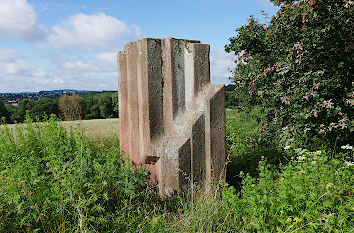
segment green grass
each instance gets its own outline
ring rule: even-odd
[[[214,195],[197,194],[193,198],[188,194],[180,193],[170,198],[160,199],[155,190],[148,185],[147,174],[143,168],[134,169],[130,161],[119,150],[118,119],[71,122],[59,122],[55,118],[38,124],[28,120],[25,124],[0,126],[0,232],[351,232],[354,228],[352,220],[354,216],[353,177],[353,166],[349,166],[343,159],[329,159],[325,151],[311,152],[294,148],[287,150],[263,145],[257,118],[263,117],[255,108],[251,113],[238,112],[227,109],[227,150],[229,160],[227,178],[221,193]],[[283,158],[287,158],[286,163],[280,164]],[[339,153],[336,158],[345,158]]]
[[[83,129],[85,134],[88,138],[100,141],[103,140],[108,139],[113,137],[114,135],[119,134],[119,119],[117,118],[112,118],[110,119],[99,119],[89,120],[67,121],[62,121],[61,123],[63,127],[69,131],[73,128],[78,128]],[[16,125],[14,124],[8,124],[7,126],[13,134]],[[0,125],[0,129],[4,127],[5,126]]]
[[[226,133],[227,155],[229,162],[227,168],[227,183],[228,183],[238,188],[241,187],[242,178],[239,176],[240,172],[251,174],[253,176],[258,176],[257,166],[262,157],[267,158],[267,162],[271,164],[278,165],[279,163],[287,161],[287,157],[283,150],[275,145],[264,145],[262,139],[261,131],[262,127],[259,125],[258,121],[263,117],[258,108],[254,108],[251,112],[238,112],[235,110],[226,109]]]
[[[110,138],[114,135],[119,133],[119,119],[117,118],[114,118],[110,119],[97,119],[91,120],[69,121],[63,121],[62,124],[66,129],[70,129],[72,127],[78,127],[85,130],[86,136],[89,138],[96,140],[102,140]]]

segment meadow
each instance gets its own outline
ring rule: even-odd
[[[300,148],[282,148],[263,146],[260,142],[259,125],[257,121],[261,114],[257,108],[247,113],[234,110],[227,110],[227,149],[229,162],[226,182],[221,183],[222,192],[209,195],[197,193],[192,197],[189,193],[176,193],[173,197],[160,199],[154,188],[149,186],[146,172],[144,168],[135,169],[127,157],[119,151],[118,119],[70,122],[62,122],[53,118],[37,124],[28,119],[25,124],[0,126],[0,232],[352,232],[354,227],[353,167],[338,154],[337,159],[330,159],[326,151],[311,151]]]
[[[96,141],[101,140],[103,140],[111,137],[115,135],[115,134],[119,134],[119,119],[117,118],[111,118],[107,119],[99,119],[87,120],[65,121],[61,121],[61,125],[69,132],[72,128],[79,128],[84,130],[87,137]],[[7,127],[8,127],[10,131],[15,131],[14,130],[16,126],[15,124],[8,124]],[[0,129],[5,127],[2,125],[0,125]]]

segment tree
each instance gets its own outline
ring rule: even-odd
[[[81,97],[80,97],[75,93],[70,97],[65,94],[60,97],[59,100],[59,108],[61,113],[62,113],[64,120],[81,120],[82,112],[82,102]]]
[[[100,111],[96,94],[87,94],[82,96],[83,108],[83,119],[87,120],[90,119],[99,119],[100,117]]]
[[[34,102],[34,104],[31,110],[32,117],[35,119],[43,120],[44,116],[49,116],[52,114],[54,114],[58,116],[59,114],[58,98],[43,98]]]
[[[118,117],[117,113],[118,111],[117,107],[116,107],[118,103],[118,97],[117,92],[105,92],[99,95],[98,96],[98,100],[100,112],[101,117],[105,119],[108,118],[113,118]]]
[[[263,24],[251,17],[248,24],[237,29],[237,36],[230,38],[230,42],[226,47],[226,52],[233,52],[239,56],[234,74],[234,81],[237,87],[236,92],[247,93],[248,98],[242,100],[248,102],[244,106],[260,106],[267,115],[267,120],[263,122],[265,135],[269,135],[268,139],[274,139],[284,146],[293,143],[300,143],[315,148],[324,143],[332,148],[350,143],[353,137],[353,115],[354,95],[352,73],[353,75],[353,65],[354,12],[353,1],[347,0],[272,0],[272,2],[279,5],[279,10],[269,23]]]
[[[86,119],[99,119],[114,118],[118,117],[119,106],[118,105],[118,93],[116,92],[102,92],[104,93],[94,94],[89,94],[85,95],[82,97],[83,103],[83,118]]]
[[[1,99],[0,100],[0,124],[2,120],[3,117],[6,121],[7,123],[9,120],[9,112],[7,110],[5,105]]]
[[[24,122],[25,118],[26,118],[26,114],[29,114],[30,117],[33,118],[32,111],[33,106],[35,105],[35,101],[33,100],[27,99],[23,99],[15,108],[11,116],[11,121],[14,122],[21,123],[19,122]]]

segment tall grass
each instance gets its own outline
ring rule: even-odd
[[[72,129],[69,134],[56,118],[52,118],[42,123],[34,123],[28,118],[25,125],[16,125],[16,135],[6,126],[0,129],[0,232],[33,232],[37,231],[48,232],[87,232],[102,231],[107,232],[114,231],[118,232],[133,231],[142,223],[149,212],[154,210],[154,206],[149,203],[157,200],[147,184],[146,173],[144,169],[133,169],[131,163],[120,154],[118,137],[107,140],[104,148],[95,146],[92,141],[86,138],[83,131]]]
[[[280,163],[285,163],[289,159],[282,149],[277,147],[277,145],[273,145],[265,144],[261,136],[262,126],[258,123],[263,116],[259,108],[253,108],[251,112],[239,112],[235,110],[226,110],[226,133],[227,155],[229,162],[227,168],[227,174],[226,179],[227,183],[238,188],[241,187],[242,178],[239,176],[240,172],[248,173],[254,176],[258,176],[258,169],[257,171],[258,164],[262,157],[266,157],[268,163],[276,165]]]
[[[262,145],[259,134],[260,127],[257,122],[258,113],[256,109],[250,114],[227,111],[227,141],[229,158],[227,183],[221,184],[223,188],[221,195],[211,195],[179,193],[170,198],[162,199],[157,195],[155,190],[148,185],[147,174],[144,168],[134,169],[131,163],[119,150],[119,140],[117,135],[97,142],[88,138],[81,128],[72,128],[68,132],[57,119],[51,118],[41,123],[33,123],[29,118],[23,125],[16,125],[14,131],[5,125],[0,128],[0,232],[352,232],[354,227],[353,165],[343,154],[338,154],[335,159],[329,159],[325,151],[312,152],[302,149],[292,149],[286,150]],[[282,164],[281,156],[288,159]]]
[[[212,196],[201,196],[192,204],[185,204],[182,215],[176,215],[165,223],[165,229],[169,232],[353,232],[354,226],[354,210],[353,167],[337,159],[329,160],[325,152],[311,152],[303,150],[292,153],[298,157],[292,159],[288,165],[280,165],[279,169],[274,169],[262,159],[258,165],[259,177],[255,178],[249,175],[241,174],[243,178],[241,192],[237,191],[234,187],[226,185],[224,187],[222,199]]]

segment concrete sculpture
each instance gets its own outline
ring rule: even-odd
[[[170,195],[175,191],[186,190],[190,188],[210,192],[218,181],[224,179],[225,169],[225,92],[223,84],[210,84],[210,63],[209,59],[210,45],[202,44],[198,41],[169,38],[161,39],[154,39],[146,38],[125,45],[123,50],[118,55],[119,89],[120,135],[120,144],[123,151],[127,152],[132,160],[137,166],[144,164],[150,173],[151,182],[156,184],[161,195]]]

